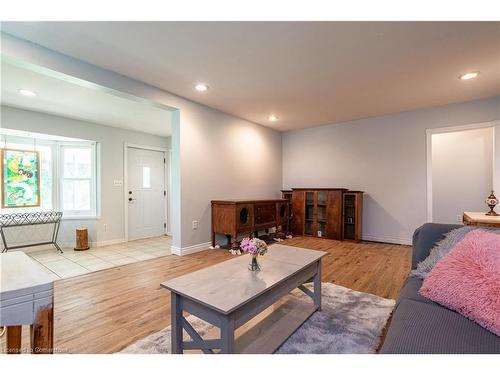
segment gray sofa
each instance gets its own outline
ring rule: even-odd
[[[379,353],[388,354],[459,354],[500,353],[500,337],[483,328],[474,322],[457,313],[421,296],[418,292],[423,281],[415,277],[409,276],[404,285],[399,296],[385,340]],[[446,233],[460,226],[443,224],[428,224],[423,225],[415,231],[413,238],[413,245],[412,268],[416,268],[417,263],[426,258],[434,244],[443,238]]]

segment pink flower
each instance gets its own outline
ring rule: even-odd
[[[242,250],[251,254],[255,254],[264,255],[267,251],[267,244],[263,241],[257,238],[244,238],[241,242],[240,247]]]

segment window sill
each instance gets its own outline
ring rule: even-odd
[[[69,220],[97,220],[101,218],[100,216],[94,215],[84,215],[80,216],[70,215],[65,216],[63,213],[62,221]]]

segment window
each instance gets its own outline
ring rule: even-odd
[[[60,177],[62,197],[61,207],[63,211],[70,215],[95,215],[95,202],[94,161],[94,149],[93,145],[81,146],[65,145],[60,145],[60,156],[61,166]]]
[[[64,211],[64,218],[93,217],[97,215],[97,150],[96,142],[47,135],[30,133],[0,128],[1,136],[0,148],[4,148],[24,150],[35,150],[39,152],[40,174],[40,206],[29,208],[11,208],[1,209],[4,213],[57,210]]]
[[[150,167],[144,167],[146,166],[142,167],[142,187],[145,188],[151,188],[151,171]]]

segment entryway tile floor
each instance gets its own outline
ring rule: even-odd
[[[71,248],[62,248],[63,252],[62,254],[55,249],[48,249],[26,253],[43,266],[49,275],[53,276],[54,280],[81,275],[96,271],[150,259],[171,255],[171,237],[165,236],[157,237],[132,241],[124,243],[93,248],[85,251],[76,251]]]

